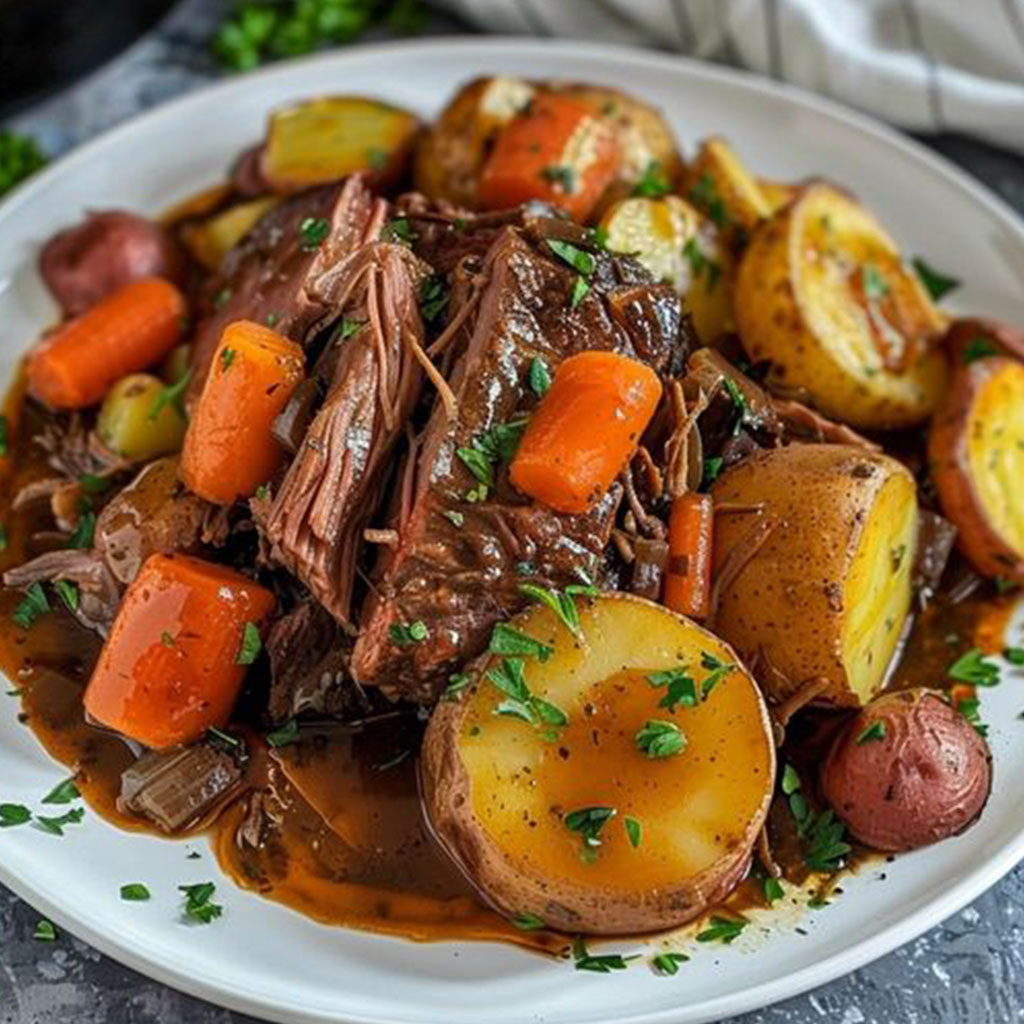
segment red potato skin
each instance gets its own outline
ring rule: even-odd
[[[148,277],[161,277],[178,284],[183,283],[187,268],[187,259],[177,243],[161,225],[126,211],[109,210],[90,213],[83,222],[58,233],[43,247],[39,262],[40,274],[67,317],[83,312],[124,285]]]
[[[961,714],[934,693],[919,689],[884,694],[867,705],[835,740],[821,771],[821,790],[827,802],[857,840],[874,849],[895,852],[909,850],[932,844],[964,831],[978,818],[989,796],[991,785],[991,754],[986,742]],[[878,721],[885,725],[885,737],[857,742]]]
[[[971,407],[987,378],[1017,362],[1008,356],[989,356],[964,365],[960,360],[942,404],[933,418],[928,439],[928,460],[944,514],[957,526],[957,545],[979,573],[990,578],[998,577],[1024,584],[1024,553],[1013,551],[991,526],[969,470],[967,425]]]

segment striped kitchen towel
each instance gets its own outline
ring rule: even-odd
[[[649,46],[749,68],[840,100],[915,131],[960,131],[1008,148],[1024,151],[1024,0],[434,0],[483,29],[496,32],[572,37]]]

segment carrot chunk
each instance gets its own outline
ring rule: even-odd
[[[663,591],[663,601],[666,606],[689,617],[703,619],[709,614],[710,608],[714,507],[712,497],[708,494],[688,493],[674,499],[671,507],[669,525],[669,561]]]
[[[301,346],[267,327],[243,319],[226,326],[185,437],[180,472],[182,480],[190,490],[213,503],[228,504],[241,497],[249,497],[278,470],[285,454],[271,433],[273,421],[283,409],[305,373]]]
[[[98,403],[112,384],[124,376],[143,370],[165,357],[178,342],[183,332],[186,309],[185,299],[177,287],[162,278],[146,278],[123,286],[85,312],[61,325],[31,351],[27,365],[28,387],[32,396],[54,409],[79,409]]]
[[[566,359],[559,366],[550,387],[531,418],[510,468],[510,480],[519,490],[561,512],[580,514],[595,504],[625,466],[657,406],[662,390],[661,381],[649,367],[631,358],[609,352],[587,351]]]
[[[151,555],[126,593],[85,693],[85,709],[92,719],[147,746],[158,750],[195,741],[209,728],[226,724],[242,685],[246,665],[258,651],[253,635],[273,609],[276,600],[271,592],[231,569],[186,555]]]
[[[563,208],[577,220],[585,220],[617,172],[622,158],[612,128],[585,105],[574,99],[553,93],[539,93],[525,111],[513,118],[501,131],[481,175],[478,191],[480,205],[487,210],[509,207],[535,199],[551,202]]]

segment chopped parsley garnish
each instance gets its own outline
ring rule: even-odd
[[[299,227],[299,232],[302,251],[313,251],[319,248],[329,235],[330,229],[329,221],[323,217],[305,217]]]
[[[1009,647],[1004,650],[1003,655],[1006,660],[1011,664],[1015,666],[1024,666],[1024,647]]]
[[[575,173],[572,167],[565,165],[550,165],[540,170],[540,176],[553,185],[560,186],[562,193],[571,194],[575,191]]]
[[[34,173],[46,163],[46,158],[32,137],[5,129],[0,131],[0,196],[4,195],[16,185]]]
[[[32,818],[32,812],[24,805],[9,803],[0,803],[0,828],[7,828],[19,826],[29,822]]]
[[[646,166],[642,175],[635,184],[632,190],[632,196],[652,198],[657,198],[668,194],[671,190],[671,183],[663,171],[660,162],[652,159]]]
[[[912,265],[923,285],[933,301],[938,301],[960,286],[961,282],[940,272],[929,266],[923,258],[915,256],[912,260]]]
[[[655,955],[651,960],[651,965],[656,973],[663,976],[672,976],[677,974],[679,970],[679,965],[689,961],[690,957],[684,953],[668,951]]]
[[[857,745],[862,745],[869,742],[882,741],[886,735],[886,726],[884,721],[877,720],[862,731],[857,737],[856,741]]]
[[[276,749],[291,745],[300,740],[300,733],[298,722],[293,718],[278,728],[266,734],[266,740],[268,745]]]
[[[211,726],[206,729],[205,738],[209,745],[224,752],[231,754],[240,760],[244,760],[248,756],[245,742],[242,738],[217,727]]]
[[[643,727],[634,735],[637,748],[651,759],[661,759],[681,754],[687,747],[687,738],[674,722],[653,719],[647,721]]]
[[[53,582],[54,589],[68,610],[73,613],[77,610],[79,602],[79,591],[75,584],[67,580],[62,579],[58,579]]]
[[[211,901],[217,887],[211,882],[180,886],[178,890],[185,894],[183,910],[184,916],[189,920],[202,924],[208,924],[223,915],[223,907]]]
[[[628,840],[630,844],[634,849],[639,847],[642,841],[643,831],[642,823],[637,819],[631,816],[624,816],[624,825]]]
[[[73,778],[68,778],[57,784],[41,801],[43,804],[54,805],[66,805],[80,798],[81,794]]]
[[[49,817],[36,814],[33,824],[42,831],[58,836],[64,836],[64,827],[81,823],[84,817],[85,811],[81,808],[74,808],[62,815]]]
[[[609,973],[615,970],[625,970],[628,966],[628,962],[637,959],[640,955],[625,956],[617,954],[592,955],[588,953],[583,937],[577,937],[573,944],[573,956],[576,970],[584,970],[599,973]]]
[[[542,662],[546,662],[554,652],[554,648],[504,623],[498,623],[493,629],[488,648],[491,653],[505,656],[518,657],[532,657]]]
[[[689,262],[694,279],[699,278],[706,269],[708,278],[707,287],[709,291],[714,289],[720,279],[722,271],[721,265],[714,261],[708,259],[698,244],[696,237],[690,237],[683,246],[683,253]]]
[[[723,384],[736,411],[737,417],[732,433],[737,435],[749,416],[749,406],[745,395],[735,381],[729,376],[724,376]]]
[[[169,406],[175,409],[183,419],[186,415],[184,400],[184,395],[192,376],[192,370],[188,368],[178,381],[161,389],[155,397],[149,410],[148,417],[149,421],[155,421],[159,416],[165,407]]]
[[[9,421],[5,415],[0,414],[0,457],[6,457],[10,452],[10,434]]]
[[[798,836],[804,845],[804,864],[813,870],[830,873],[839,870],[851,848],[844,840],[844,828],[841,822],[835,820],[834,814],[830,809],[816,815],[801,792],[802,786],[799,776],[790,764],[785,765],[782,781],[782,792],[788,796],[790,810],[796,824]]]
[[[528,422],[525,417],[507,423],[497,424],[474,438],[470,446],[458,448],[456,454],[477,480],[481,484],[489,488],[494,486],[495,479],[494,468],[498,463],[513,459]]]
[[[689,197],[711,220],[718,228],[725,228],[729,223],[729,217],[724,203],[719,195],[712,176],[706,173],[701,175],[696,183],[689,192]]]
[[[762,882],[762,892],[769,907],[784,896],[784,890],[779,880],[770,876],[766,876]]]
[[[456,527],[460,529],[465,525],[465,516],[463,513],[456,510],[446,510],[441,514]]]
[[[876,266],[870,263],[865,263],[861,269],[861,285],[866,298],[873,301],[882,299],[889,293],[889,287]]]
[[[220,351],[221,372],[226,373],[232,365],[236,356],[236,350],[229,347],[225,347]]]
[[[37,941],[50,942],[54,942],[57,938],[57,934],[55,926],[49,920],[41,919],[37,923],[33,935],[33,939]]]
[[[963,364],[968,365],[978,360],[999,354],[1000,348],[992,339],[982,334],[975,334],[966,344],[962,350],[961,359]]]
[[[518,718],[532,725],[541,724],[558,728],[568,724],[568,716],[561,708],[531,693],[524,674],[525,661],[518,657],[506,657],[486,673],[486,677],[507,698],[498,704],[494,714]]]
[[[534,357],[531,361],[529,371],[529,383],[531,389],[538,398],[543,397],[550,388],[552,381],[550,370],[545,360],[540,357]]]
[[[798,791],[801,787],[801,781],[793,766],[787,763],[784,767],[781,783],[781,787],[784,794],[788,796]]]
[[[706,700],[714,688],[723,678],[735,669],[735,664],[723,662],[709,652],[703,651],[701,657],[701,666],[709,671],[709,675],[701,683],[701,699]]]
[[[674,713],[679,706],[686,707],[695,707],[698,702],[695,680],[688,674],[686,669],[679,668],[660,671],[647,675],[648,683],[657,688],[666,687],[666,693],[657,706],[666,708],[669,712]]]
[[[703,468],[702,487],[707,488],[719,477],[724,465],[724,460],[722,456],[705,457]]]
[[[443,700],[451,701],[471,683],[473,676],[469,673],[457,673],[449,676],[447,685],[441,696]]]
[[[456,454],[478,482],[487,487],[492,487],[494,483],[494,473],[491,459],[480,449],[473,447],[461,447],[456,450]]]
[[[383,241],[410,246],[417,237],[408,219],[403,217],[390,220],[384,226],[381,233],[381,237]]]
[[[517,914],[511,919],[515,927],[523,931],[533,931],[542,929],[546,926],[544,920],[535,914],[528,912],[522,912]]]
[[[743,919],[725,917],[718,915],[713,915],[710,920],[709,927],[697,934],[696,939],[700,943],[719,942],[730,945],[742,932],[748,923]]]
[[[434,323],[447,306],[450,296],[449,292],[442,277],[436,275],[432,275],[425,278],[420,286],[419,297],[419,306],[422,317],[429,324]]]
[[[997,685],[1000,681],[1000,672],[998,664],[987,659],[981,650],[977,648],[971,648],[957,659],[948,669],[948,675],[953,680],[970,684],[975,686],[990,687]]]
[[[534,601],[549,608],[576,637],[580,636],[580,622],[576,600],[577,596],[596,596],[596,587],[570,584],[561,591],[547,588],[531,583],[521,583],[518,588],[520,592]]]
[[[980,714],[980,701],[976,698],[960,698],[956,704],[956,709],[975,730],[983,737],[987,737],[989,727],[982,722]]]
[[[262,639],[256,623],[248,621],[244,624],[240,648],[235,660],[236,664],[246,666],[253,664],[258,657],[262,649]]]
[[[600,806],[591,806],[571,811],[564,815],[563,821],[568,830],[579,834],[583,843],[584,859],[592,859],[596,849],[602,845],[600,834],[607,822],[618,813],[614,807]]]
[[[128,883],[120,887],[120,898],[125,901],[134,902],[142,902],[150,900],[151,894],[147,886],[141,883]]]
[[[421,620],[416,620],[409,624],[401,623],[392,624],[389,631],[391,641],[396,647],[405,648],[423,642],[429,635],[428,626]]]
[[[16,608],[12,617],[15,624],[25,630],[30,629],[37,619],[42,615],[50,611],[50,604],[39,581],[31,583],[26,590],[25,595]]]
[[[83,490],[87,493],[97,495],[102,494],[109,490],[112,485],[112,481],[109,477],[86,473],[78,476],[78,481]]]
[[[85,511],[80,515],[78,523],[68,539],[68,547],[72,549],[87,550],[93,547],[96,518],[95,512]]]
[[[488,485],[482,482],[478,482],[475,486],[466,491],[464,498],[470,504],[474,504],[486,501],[489,491]]]
[[[365,321],[362,321],[347,317],[343,317],[334,334],[334,339],[338,341],[345,341],[355,334],[365,326]]]
[[[589,277],[595,269],[595,261],[592,254],[571,243],[557,239],[548,239],[546,243],[554,254],[583,277]]]
[[[570,308],[575,309],[590,291],[590,284],[588,280],[582,276],[577,276],[572,289],[570,300]]]

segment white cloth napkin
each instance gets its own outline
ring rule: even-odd
[[[843,101],[914,131],[958,131],[1024,152],[1024,0],[434,0],[486,31],[571,37],[645,45],[745,67]]]

